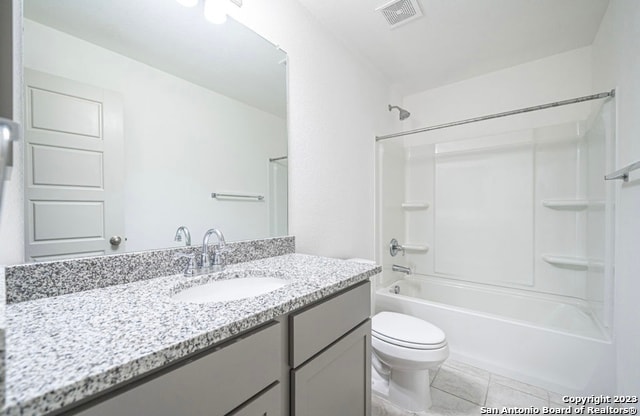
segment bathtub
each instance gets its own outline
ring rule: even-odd
[[[451,353],[451,358],[530,384],[563,394],[615,394],[614,351],[612,343],[604,330],[587,310],[586,304],[579,301],[567,301],[563,298],[541,295],[531,295],[500,288],[488,288],[477,285],[456,282],[434,277],[412,275],[375,291],[375,311],[394,311],[418,317],[430,322],[441,328],[446,334]]]

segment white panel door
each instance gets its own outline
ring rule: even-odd
[[[125,248],[123,196],[123,120],[122,101],[118,94],[74,81],[25,68],[25,117],[25,158],[26,258],[31,261],[40,261],[123,252]],[[111,244],[111,237],[120,237],[120,244]]]

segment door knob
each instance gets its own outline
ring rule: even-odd
[[[112,236],[109,241],[112,246],[116,246],[116,247],[120,245],[122,241],[122,238],[119,236]]]

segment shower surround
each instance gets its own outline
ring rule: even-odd
[[[610,388],[613,376],[611,330],[612,321],[614,190],[603,178],[613,165],[614,101],[610,99],[593,107],[581,103],[583,115],[546,126],[532,120],[531,127],[513,130],[508,122],[493,121],[378,142],[378,170],[381,260],[385,274],[376,297],[377,309],[414,314],[442,328],[448,336],[453,357],[526,382],[569,393],[591,392],[600,394]],[[407,255],[391,257],[384,247],[393,237],[399,240]],[[407,278],[391,270],[393,264],[411,267],[413,274]]]

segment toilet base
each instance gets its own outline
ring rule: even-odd
[[[388,378],[380,374],[373,366],[372,371],[372,389],[374,393],[390,402],[396,406],[408,411],[417,412],[424,411],[430,408],[432,404],[428,370],[406,371],[392,370],[391,374]]]

